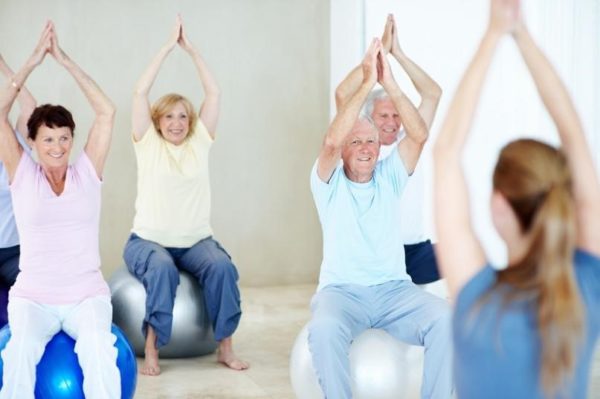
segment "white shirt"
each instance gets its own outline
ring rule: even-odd
[[[417,163],[417,167],[409,178],[400,200],[400,212],[399,210],[400,220],[401,236],[403,244],[416,244],[427,240],[426,230],[424,225],[423,214],[423,209],[425,205],[424,197],[425,187],[425,181],[422,168],[419,168]],[[398,139],[393,144],[387,145],[381,145],[379,157],[379,160],[386,158],[390,154],[392,150],[397,148],[397,144],[404,135],[402,131],[398,134]]]

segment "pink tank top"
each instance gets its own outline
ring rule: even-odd
[[[20,237],[21,253],[19,266],[21,271],[10,291],[10,296],[24,298],[40,303],[56,305],[77,303],[89,297],[101,295],[110,295],[108,287],[100,271],[99,240],[99,226],[101,195],[101,183],[87,154],[83,151],[76,162],[67,168],[64,191],[58,197],[53,191],[41,167],[27,153],[23,153],[10,188],[16,222]]]

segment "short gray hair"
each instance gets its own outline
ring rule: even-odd
[[[370,92],[367,98],[363,107],[362,116],[372,121],[372,114],[374,110],[375,102],[379,100],[389,99],[389,95],[382,89],[378,89]]]

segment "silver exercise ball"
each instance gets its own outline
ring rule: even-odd
[[[407,367],[406,354],[409,346],[395,339],[383,330],[375,329],[368,329],[356,338],[352,344],[349,352],[353,399],[401,399],[406,397],[407,389]],[[298,399],[322,399],[323,395],[313,367],[311,354],[308,345],[308,326],[304,326],[297,338],[291,353],[290,364],[290,374],[293,391]]]
[[[210,320],[207,313],[203,297],[203,292],[196,279],[189,273],[180,270],[180,283],[177,288],[173,312],[173,323],[171,337],[169,343],[160,349],[160,358],[181,358],[199,356],[215,352],[217,345],[214,336]],[[144,356],[145,339],[141,331],[145,313],[146,292],[142,284],[128,270],[126,266],[122,266],[114,272],[109,281],[109,286],[111,291],[113,310],[113,322],[122,329],[132,344],[137,356]]]

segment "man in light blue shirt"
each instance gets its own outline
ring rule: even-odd
[[[446,301],[425,292],[413,284],[406,271],[403,247],[399,244],[401,231],[398,221],[399,203],[405,184],[415,167],[428,134],[428,128],[414,106],[397,85],[392,75],[380,41],[376,38],[369,48],[362,64],[362,82],[347,100],[338,104],[338,112],[330,126],[317,161],[311,173],[311,188],[322,226],[324,245],[319,287],[312,301],[312,318],[309,324],[309,347],[320,384],[326,399],[343,399],[352,397],[348,353],[352,340],[367,328],[380,328],[407,344],[425,346],[425,366],[422,390],[422,398],[449,398],[452,393],[450,311]],[[402,116],[407,136],[385,160],[377,162],[380,146],[378,130],[367,120],[357,118],[367,96],[377,81],[383,86]]]
[[[5,169],[0,161],[0,287],[8,288],[13,285],[19,272],[18,264],[20,251],[19,246],[19,239],[13,213],[8,177]],[[24,86],[20,92],[18,98],[20,109],[20,113],[17,122],[17,131],[27,133],[27,122],[31,114],[37,105],[35,100]],[[7,79],[11,79],[14,73],[8,66],[0,54],[0,71]],[[17,138],[22,147],[27,151],[30,151],[25,137],[17,133]]]

